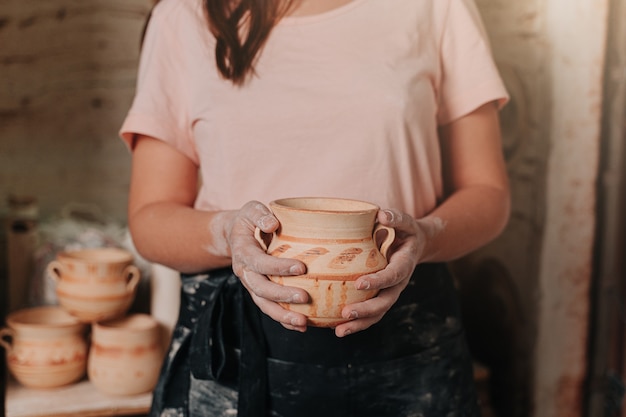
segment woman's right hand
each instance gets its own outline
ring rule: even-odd
[[[279,228],[279,222],[267,207],[258,201],[252,201],[245,204],[240,210],[231,212],[222,217],[226,240],[228,244],[232,261],[232,268],[250,294],[253,300],[262,311],[273,319],[279,322],[287,329],[304,332],[306,328],[306,317],[301,314],[284,309],[279,303],[307,303],[309,297],[307,292],[298,288],[279,285],[269,280],[267,275],[287,276],[300,275],[306,273],[306,267],[301,261],[284,258],[279,258],[268,255],[254,236],[255,228],[259,228],[263,233],[271,234]]]

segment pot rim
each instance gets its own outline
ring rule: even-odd
[[[331,214],[363,214],[380,210],[379,206],[373,203],[356,199],[328,197],[288,197],[274,200],[269,203],[270,208],[277,208],[288,211],[295,212],[317,213],[322,214],[326,213]],[[355,207],[342,208],[342,206],[353,206]],[[327,205],[327,207],[321,207],[321,205]],[[311,205],[309,208],[305,204]]]
[[[38,307],[27,308],[15,311],[9,314],[6,319],[7,326],[13,329],[33,329],[38,330],[53,329],[76,328],[81,328],[85,326],[78,318],[72,315],[63,308],[58,306],[40,306]]]
[[[93,263],[121,264],[131,262],[133,261],[133,256],[131,252],[123,248],[111,247],[99,247],[97,248],[88,248],[69,250],[65,250],[57,253],[56,258],[61,262],[65,261],[84,264]]]
[[[133,313],[133,314],[97,322],[92,325],[100,331],[110,331],[114,332],[119,331],[127,331],[132,330],[137,332],[146,331],[146,330],[151,331],[158,326],[158,322],[152,315],[144,313]]]

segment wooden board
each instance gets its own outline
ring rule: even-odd
[[[14,381],[10,380],[7,387],[6,404],[6,417],[104,417],[138,415],[147,414],[150,406],[152,395],[151,393],[132,396],[112,396],[101,393],[87,380],[64,387],[46,390],[38,390],[25,388]]]

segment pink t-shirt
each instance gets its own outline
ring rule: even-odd
[[[507,96],[472,4],[465,0],[357,0],[320,15],[284,18],[274,29],[256,64],[256,75],[243,87],[237,87],[219,77],[214,61],[214,39],[209,32],[201,0],[162,0],[153,12],[142,51],[136,96],[120,133],[130,147],[135,133],[144,134],[167,142],[194,161],[201,169],[202,184],[195,207],[205,210],[237,209],[249,200],[270,201],[277,198],[301,196],[328,196],[367,200],[385,208],[398,208],[419,218],[433,209],[442,197],[441,163],[437,128],[495,99],[504,104]]]

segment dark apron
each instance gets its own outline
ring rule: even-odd
[[[199,275],[182,275],[182,291],[180,315],[153,399],[151,417],[237,416],[330,417],[395,417],[412,416],[435,417],[476,417],[480,415],[474,387],[472,365],[464,338],[453,281],[445,264],[422,264],[417,267],[409,284],[393,307],[380,322],[366,330],[343,338],[337,338],[332,329],[310,328],[304,333],[287,330],[259,311],[230,268]]]

